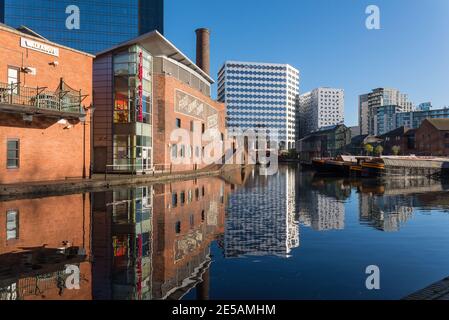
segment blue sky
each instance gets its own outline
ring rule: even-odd
[[[224,61],[231,60],[288,63],[299,69],[301,73],[300,91],[305,92],[320,86],[329,86],[346,89],[345,114],[346,124],[357,125],[357,96],[377,87],[393,87],[409,94],[415,104],[430,100],[435,107],[449,106],[449,0],[280,0],[276,1],[258,0],[227,0],[223,1],[201,0],[166,0],[165,35],[179,48],[194,60],[195,56],[195,37],[194,30],[198,27],[208,27],[212,30],[211,71],[214,78]],[[372,3],[380,7],[381,14],[381,30],[369,30],[365,28],[365,8]]]

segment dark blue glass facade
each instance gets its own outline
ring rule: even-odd
[[[0,0],[0,21],[12,27],[26,26],[50,40],[85,52],[96,53],[150,31],[157,30],[163,34],[163,24],[164,0],[40,0]],[[79,7],[79,28],[69,29],[66,22],[73,12],[66,9],[73,5]]]

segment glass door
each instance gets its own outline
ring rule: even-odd
[[[147,147],[143,147],[142,150],[142,171],[146,172],[152,169],[151,152],[151,148]]]

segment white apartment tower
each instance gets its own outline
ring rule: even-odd
[[[344,123],[344,89],[326,88],[324,87],[315,89],[310,92],[305,93],[299,96],[299,116],[300,136],[301,138],[310,133],[318,130],[322,128]]]
[[[230,129],[237,128],[243,130],[264,128],[278,134],[279,147],[282,150],[295,148],[297,129],[296,117],[298,112],[296,100],[299,93],[300,74],[298,70],[287,64],[260,63],[228,61],[220,70],[218,76],[218,100],[225,103],[227,108],[227,124]]]

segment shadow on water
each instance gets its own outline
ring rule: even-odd
[[[0,202],[0,299],[51,300],[65,299],[98,300],[123,299],[251,299],[272,298],[276,299],[399,298],[419,288],[421,283],[398,285],[428,270],[429,277],[424,280],[447,276],[449,261],[447,257],[448,245],[441,246],[449,237],[438,231],[449,228],[447,185],[435,180],[399,180],[383,182],[340,178],[316,177],[312,171],[302,171],[295,165],[281,167],[276,176],[261,176],[257,167],[232,173],[223,178],[209,178],[159,185],[117,189],[112,191],[35,199],[23,199]],[[395,276],[388,277],[392,288],[375,295],[361,293],[360,278],[349,273],[373,256],[378,257],[380,265],[391,267]],[[432,256],[439,265],[426,268],[425,263],[415,263],[427,256],[426,248],[421,246],[422,252],[416,251],[418,241],[438,241],[432,249]],[[80,273],[80,289],[71,291],[66,288],[67,266],[76,266]],[[325,277],[320,281],[319,272],[329,270],[340,271],[338,281],[332,283]],[[406,269],[398,279],[395,268],[405,263],[414,263],[416,267]],[[404,253],[395,260],[390,258],[401,245]],[[347,281],[343,292],[340,281]],[[414,250],[413,256],[407,254]]]

